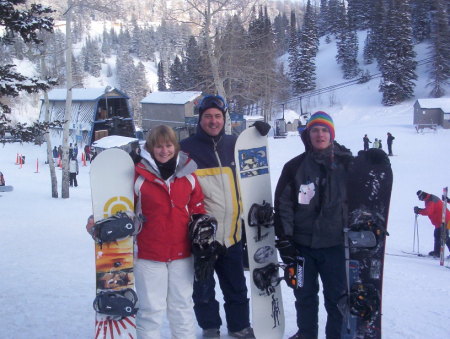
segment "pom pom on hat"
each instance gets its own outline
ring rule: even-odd
[[[330,134],[331,140],[335,140],[335,132],[333,120],[330,115],[322,111],[318,111],[311,115],[311,116],[306,125],[306,127],[309,131],[312,127],[317,126],[323,126],[325,127],[329,130]]]

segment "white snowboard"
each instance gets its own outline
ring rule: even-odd
[[[102,151],[93,161],[90,170],[91,192],[94,220],[97,221],[108,217],[120,211],[134,211],[134,164],[128,153],[118,148],[113,148]],[[124,239],[100,245],[96,243],[95,248],[96,276],[96,292],[107,291],[118,291],[134,287],[133,260],[133,237],[128,237]],[[95,331],[94,338],[136,338],[135,321],[135,315],[119,319],[96,312]]]
[[[279,339],[283,337],[284,331],[284,315],[281,290],[280,285],[276,286],[270,294],[255,287],[253,279],[253,269],[265,266],[270,263],[278,264],[277,253],[275,246],[275,235],[273,227],[261,227],[258,232],[258,227],[250,227],[248,220],[249,210],[254,203],[260,204],[264,202],[272,204],[272,197],[268,158],[267,136],[262,136],[253,126],[243,131],[238,138],[235,149],[236,174],[239,185],[243,208],[243,213],[247,243],[251,281],[251,293],[252,325],[256,339]]]

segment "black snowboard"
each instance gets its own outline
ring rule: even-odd
[[[348,263],[349,292],[346,305],[341,305],[345,314],[342,335],[342,339],[366,338],[375,339],[380,339],[382,333],[381,329],[383,272],[387,226],[393,176],[389,158],[383,150],[372,149],[368,151],[360,151],[350,170],[348,189],[349,218],[346,233],[346,251],[349,258]]]

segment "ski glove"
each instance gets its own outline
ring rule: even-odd
[[[262,121],[256,121],[253,125],[262,136],[266,136],[270,130],[271,126],[267,123]]]
[[[295,263],[297,258],[300,254],[298,250],[290,239],[280,239],[275,241],[275,245],[279,252],[280,256],[282,260],[285,264]]]
[[[422,209],[421,209],[417,206],[414,207],[414,212],[415,214],[419,214]]]
[[[200,281],[205,280],[212,276],[214,271],[214,267],[219,255],[225,253],[226,249],[218,241],[214,241],[207,246],[195,244],[192,245],[192,251],[194,258],[194,272],[196,281]]]

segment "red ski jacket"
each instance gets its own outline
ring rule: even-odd
[[[442,219],[443,201],[434,195],[428,194],[426,198],[424,199],[425,203],[425,208],[419,210],[419,214],[426,216],[428,216],[432,224],[437,228],[441,227]],[[450,212],[447,208],[446,215],[446,224],[448,228],[450,220]]]
[[[174,175],[165,181],[160,176],[156,165],[149,155],[141,154],[145,157],[135,167],[136,177],[135,191],[137,200],[140,194],[142,214],[145,218],[141,232],[137,236],[138,253],[137,257],[143,259],[166,262],[191,256],[191,245],[188,232],[188,226],[191,214],[206,213],[203,202],[204,197],[200,186],[194,172],[196,165],[185,153],[179,152],[176,169]],[[139,176],[145,179],[137,185]]]

